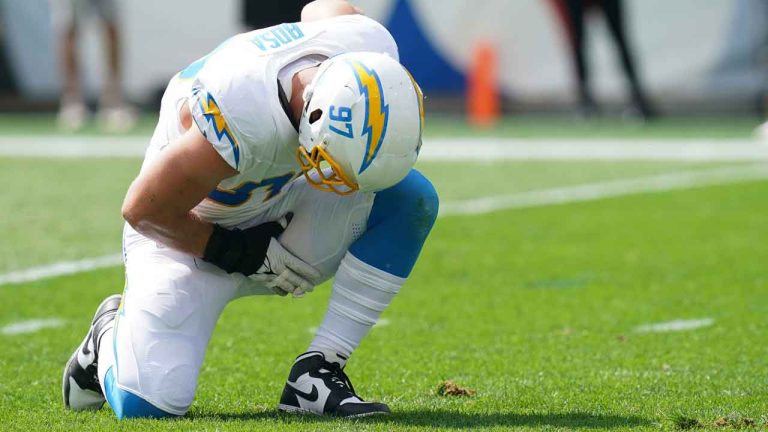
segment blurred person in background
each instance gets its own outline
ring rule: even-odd
[[[768,118],[768,31],[765,31],[763,39],[763,43],[759,51],[758,57],[763,73],[764,71],[761,95],[761,107],[763,116]],[[765,144],[768,144],[768,120],[758,126],[754,131],[754,136]],[[768,18],[768,2],[761,3],[757,3],[762,7],[762,16]]]
[[[12,71],[8,56],[6,32],[5,17],[2,11],[0,11],[0,94],[4,95],[11,95],[16,94],[17,90],[15,77]]]
[[[654,118],[655,114],[646,96],[639,79],[636,69],[636,62],[630,49],[625,26],[623,5],[621,0],[552,0],[556,10],[566,30],[577,77],[580,114],[585,117],[592,117],[598,114],[598,108],[590,88],[590,73],[586,60],[588,56],[588,46],[585,39],[585,13],[591,8],[600,11],[606,19],[609,29],[619,53],[623,70],[630,85],[632,106],[626,113],[632,116],[647,120]]]
[[[123,132],[132,128],[136,121],[136,115],[133,109],[124,103],[121,87],[121,71],[120,34],[118,26],[119,11],[116,0],[50,0],[51,8],[60,56],[62,75],[62,91],[57,122],[60,129],[72,132],[82,129],[88,117],[88,111],[85,101],[80,72],[78,41],[78,34],[88,17],[97,16],[103,28],[103,39],[107,53],[107,73],[101,91],[97,117],[101,127],[107,132]]]
[[[300,15],[302,8],[311,1],[309,0],[282,0],[278,2],[265,2],[261,0],[243,0],[243,23],[248,30],[269,27],[276,24],[296,21],[296,17]]]

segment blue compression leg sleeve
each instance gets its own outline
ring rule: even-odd
[[[369,265],[396,276],[406,278],[410,273],[418,257],[424,243],[436,219],[439,206],[439,200],[436,192],[429,180],[416,170],[412,170],[400,183],[377,194],[369,217],[367,231],[349,248],[352,255]]]

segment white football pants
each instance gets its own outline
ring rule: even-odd
[[[214,265],[164,246],[141,235],[126,224],[124,232],[124,246],[126,282],[122,305],[116,322],[114,339],[116,384],[122,389],[139,396],[159,408],[172,414],[183,415],[193,401],[198,376],[206,348],[217,321],[227,303],[241,296],[271,294],[271,290],[239,273],[229,274]],[[276,203],[263,213],[238,227],[242,229],[278,219],[290,211],[294,213],[293,219],[279,240],[291,252],[322,272],[324,280],[334,275],[349,247],[364,232],[374,198],[374,194],[356,193],[345,197],[315,190],[301,178],[289,185],[287,191],[274,199]]]

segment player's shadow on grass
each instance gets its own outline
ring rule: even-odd
[[[406,426],[432,426],[444,428],[458,428],[456,429],[502,426],[507,427],[523,426],[536,427],[548,426],[555,427],[580,428],[608,428],[651,425],[651,422],[646,419],[633,416],[629,417],[612,415],[598,415],[578,412],[572,413],[524,414],[508,412],[473,414],[442,410],[417,410],[415,411],[395,412],[388,418],[372,419],[362,419],[365,421],[380,422],[384,423],[389,422]]]
[[[459,429],[467,429],[485,427],[544,427],[604,429],[623,427],[648,426],[652,424],[650,420],[634,416],[599,415],[580,412],[543,414],[521,414],[510,412],[488,413],[463,413],[446,410],[414,410],[412,411],[399,411],[387,416],[379,416],[349,420],[361,424],[377,424],[399,426],[418,426]],[[226,421],[259,421],[280,419],[281,422],[311,423],[333,421],[333,419],[304,415],[279,413],[275,411],[264,411],[249,413],[220,413],[214,414],[190,413],[189,417],[211,420]]]

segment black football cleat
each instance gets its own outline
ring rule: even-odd
[[[121,295],[112,295],[101,302],[93,318],[88,334],[72,355],[64,368],[62,383],[62,393],[65,407],[74,410],[98,410],[103,406],[105,399],[98,378],[97,372],[99,339],[106,327],[114,321],[121,299]]]
[[[321,352],[307,352],[297,358],[292,368],[278,407],[280,411],[338,417],[360,417],[390,413],[388,406],[382,403],[366,402],[357,396],[351,383],[340,364],[335,362],[329,362]]]

